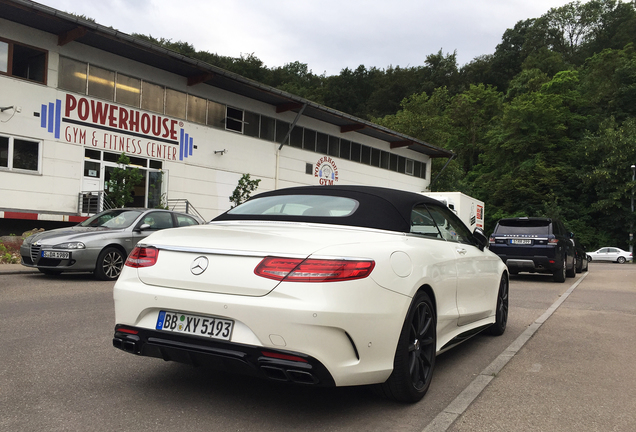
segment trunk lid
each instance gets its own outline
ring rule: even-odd
[[[253,271],[265,256],[305,258],[329,246],[351,243],[359,243],[362,237],[364,241],[386,239],[387,232],[349,227],[283,222],[279,223],[243,221],[239,222],[221,222],[157,232],[139,243],[148,246],[154,246],[161,249],[155,266],[137,269],[139,277],[144,284],[191,290],[237,295],[256,296],[266,295],[278,285],[278,281],[257,276]]]

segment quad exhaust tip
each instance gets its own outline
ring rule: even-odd
[[[281,367],[269,366],[261,366],[261,369],[267,377],[274,380],[290,382],[301,384],[313,385],[318,384],[319,380],[312,374],[308,372],[292,369],[285,369]]]

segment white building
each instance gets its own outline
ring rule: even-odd
[[[366,184],[422,192],[430,182],[430,158],[452,156],[448,151],[369,122],[326,107],[173,52],[100,25],[30,1],[22,0],[0,0],[0,224],[14,218],[76,222],[101,209],[104,184],[123,151],[144,174],[144,183],[136,188],[134,206],[154,207],[168,200],[187,200],[207,221],[230,208],[229,198],[243,173],[261,181],[257,192],[298,185],[327,184]]]

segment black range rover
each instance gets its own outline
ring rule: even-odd
[[[549,218],[527,217],[500,219],[493,233],[490,237],[489,248],[507,264],[510,274],[516,274],[520,272],[543,273],[553,274],[555,282],[564,282],[566,277],[574,277],[576,273],[576,262],[574,245],[571,240],[572,234],[568,232],[559,220]]]

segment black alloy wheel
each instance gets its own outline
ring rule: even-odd
[[[395,355],[393,372],[385,383],[379,385],[379,393],[391,399],[403,402],[416,402],[422,399],[429,387],[432,379],[436,356],[436,316],[432,301],[426,293],[421,291],[417,293],[413,300],[402,329]]]
[[[500,283],[497,298],[497,302],[495,314],[496,318],[495,323],[486,329],[486,333],[495,336],[500,336],[505,332],[507,324],[509,301],[509,283],[507,275],[503,273]]]
[[[102,280],[112,281],[118,278],[123,268],[126,258],[120,250],[114,247],[106,247],[100,254],[97,260],[96,266],[94,274],[97,279]]]

